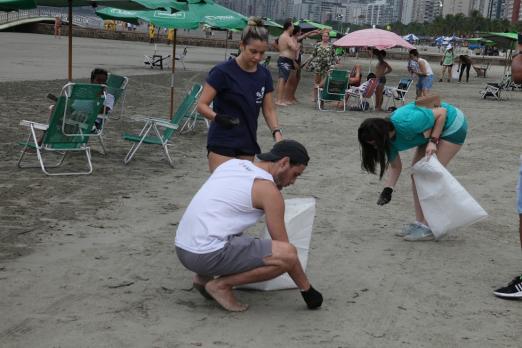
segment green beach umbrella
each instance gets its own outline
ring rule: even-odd
[[[512,56],[512,51],[516,46],[518,39],[518,34],[515,32],[490,32],[486,33],[481,33],[481,37],[491,40],[495,42],[495,45],[506,50],[509,49],[509,53],[506,56],[504,71],[504,75],[509,68],[511,64]]]
[[[515,48],[515,45],[518,39],[518,34],[514,32],[489,32],[487,33],[480,33],[481,37],[487,39],[494,41],[497,46],[504,49],[511,49]]]
[[[181,28],[192,29],[200,25],[204,25],[223,30],[240,30],[246,26],[248,19],[244,16],[223,6],[217,4],[212,0],[187,0],[188,10],[171,13],[163,11],[155,11],[147,16],[141,15],[140,18],[156,26],[175,29],[174,34],[172,59],[171,96],[170,116],[172,117],[173,113],[173,106],[175,67],[176,33],[176,29]]]
[[[210,0],[188,0],[188,9],[170,14],[163,12],[159,13],[155,12],[155,15],[151,16],[148,21],[157,26],[168,28],[181,28],[179,23],[196,22],[200,24],[206,24],[211,27],[224,30],[229,29],[243,29],[247,24],[247,17],[218,4]]]
[[[194,29],[202,25],[221,30],[239,30],[243,28],[247,25],[247,17],[220,5],[211,0],[188,0],[181,3],[186,6],[185,10],[173,12],[171,11],[123,11],[115,9],[104,9],[96,11],[99,16],[106,19],[115,19],[130,22],[141,20],[145,21],[159,27],[174,29],[174,36],[172,52],[171,91],[170,110],[171,118],[174,110],[173,107],[175,73],[176,39],[177,29]]]
[[[35,1],[33,0],[0,0],[0,11],[12,11],[22,9],[32,9],[36,7]]]
[[[83,6],[89,6],[106,5],[122,9],[127,9],[132,10],[137,9],[142,10],[159,8],[172,10],[185,9],[186,5],[185,3],[173,0],[86,0],[0,0],[0,9],[5,9],[14,10],[36,8],[36,6],[68,7],[68,17],[69,21],[68,32],[68,80],[72,82],[72,17],[73,19],[72,7]]]
[[[96,15],[105,20],[117,20],[138,25],[140,17],[139,16],[140,11],[126,10],[114,8],[106,7],[95,11]]]
[[[264,24],[267,28],[270,34],[274,36],[278,36],[282,34],[283,30],[283,26],[278,23],[274,21],[269,18],[264,17],[262,18]]]

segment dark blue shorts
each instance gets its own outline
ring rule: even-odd
[[[281,78],[285,81],[287,81],[289,77],[291,69],[292,70],[294,70],[294,62],[292,59],[285,57],[279,57],[277,62],[279,73],[279,78]]]

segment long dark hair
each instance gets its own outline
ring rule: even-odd
[[[391,140],[389,134],[390,131],[394,130],[393,125],[389,119],[377,118],[368,118],[362,122],[358,130],[358,138],[361,148],[361,154],[362,160],[361,165],[362,169],[372,174],[376,174],[376,166],[379,162],[380,168],[379,177],[381,180],[388,165],[388,156],[391,146]]]

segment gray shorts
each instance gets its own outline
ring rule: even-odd
[[[186,268],[202,276],[219,276],[245,272],[265,265],[263,258],[272,255],[272,241],[269,239],[261,239],[248,236],[239,235],[237,236],[232,236],[222,249],[212,252],[204,254],[193,253],[183,249],[176,247],[176,251],[179,259]]]

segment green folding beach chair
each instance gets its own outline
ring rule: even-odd
[[[203,122],[205,123],[207,129],[211,126],[208,120],[197,112],[196,109],[197,103],[195,103],[192,110],[184,116],[184,121],[179,131],[181,134],[186,133],[192,131],[196,128],[197,124]],[[194,93],[197,102],[203,89],[203,86],[199,84],[195,84],[192,89],[191,93]]]
[[[135,134],[123,133],[123,139],[134,143],[128,152],[123,163],[127,164],[131,161],[141,144],[149,144],[162,146],[165,155],[171,167],[173,167],[173,163],[168,150],[169,143],[176,130],[180,127],[180,123],[185,117],[189,117],[194,113],[197,101],[202,88],[200,84],[196,84],[185,97],[170,121],[165,119],[154,118],[148,117],[139,119],[145,122],[144,126],[141,130],[139,134]],[[149,135],[152,131],[154,135]],[[163,128],[163,132],[159,131]]]
[[[108,122],[109,118],[118,119],[123,116],[124,110],[125,97],[126,87],[128,83],[128,78],[126,77],[114,74],[109,74],[106,83],[106,98],[113,98],[113,110],[109,110],[103,115],[99,114],[96,122],[96,126],[93,130],[92,138],[97,138],[101,147],[100,153],[104,155],[108,153],[104,141],[104,130]],[[120,111],[118,115],[114,110],[118,102],[120,102]]]
[[[115,119],[119,119],[124,113],[125,102],[126,92],[126,88],[128,84],[128,78],[124,76],[117,75],[112,73],[109,73],[106,83],[107,87],[107,93],[114,96],[114,103],[115,107],[119,101],[120,109],[120,114],[116,117],[116,113],[113,111],[111,114],[111,118]]]
[[[343,107],[342,111],[346,110],[345,96],[345,92],[348,86],[348,72],[343,70],[330,70],[328,73],[323,87],[318,87],[318,96],[317,101],[318,109],[322,111],[329,111],[324,107],[326,102],[335,101],[343,103]]]
[[[52,175],[91,174],[93,169],[91,161],[90,149],[87,144],[89,139],[92,135],[91,130],[98,115],[103,106],[104,90],[105,86],[97,84],[81,84],[69,83],[63,87],[61,95],[58,97],[48,124],[45,124],[23,120],[19,124],[30,128],[27,141],[20,143],[23,147],[17,166],[21,168],[40,167],[45,174]],[[49,171],[50,168],[56,168],[61,166],[69,152],[85,152],[88,170],[84,171],[69,172]],[[25,156],[30,151],[35,151],[40,165],[25,165],[23,161]],[[46,164],[46,156],[49,152],[61,155],[59,161],[51,165]],[[44,131],[43,137],[37,137],[37,131]]]

